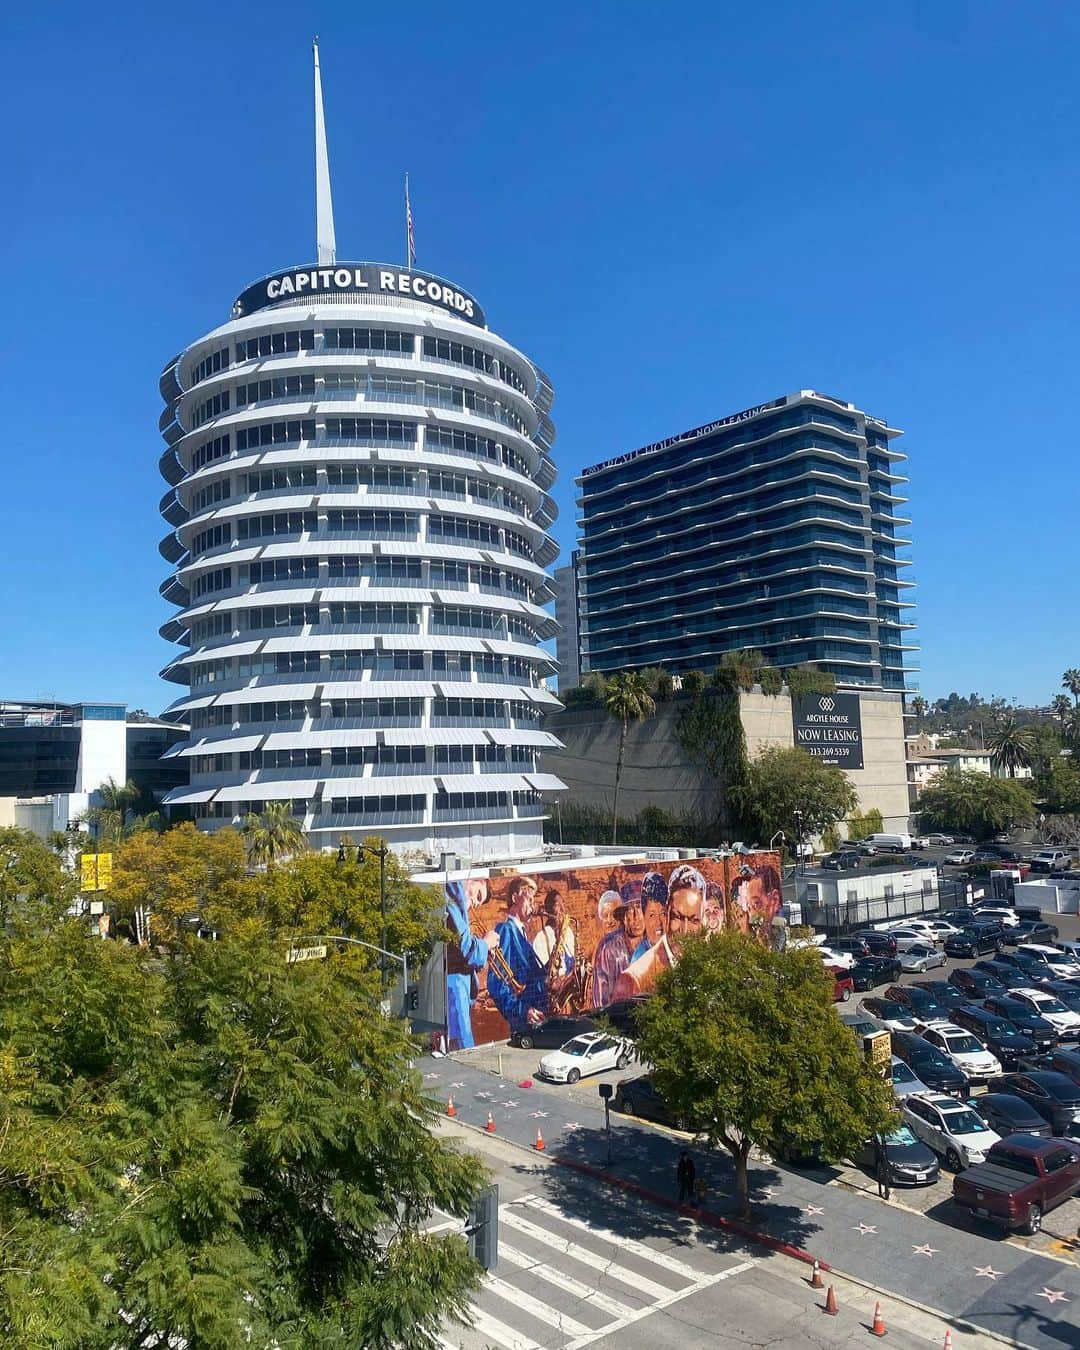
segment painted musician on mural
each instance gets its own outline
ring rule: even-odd
[[[651,992],[660,973],[676,964],[687,936],[733,927],[766,941],[781,903],[780,861],[774,852],[677,862],[595,866],[553,872],[523,873],[449,881],[446,887],[446,945],[447,1041],[451,1050],[505,1039],[509,1033],[540,1024],[546,1016],[600,1009],[615,999]]]

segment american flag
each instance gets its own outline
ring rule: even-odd
[[[405,177],[405,199],[407,232],[408,266],[414,266],[416,259],[416,255],[413,225],[413,219],[409,194],[408,173]]]

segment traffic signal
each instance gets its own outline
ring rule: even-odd
[[[470,1209],[465,1230],[467,1236],[469,1253],[487,1271],[494,1269],[498,1260],[498,1222],[499,1188],[497,1184],[484,1189]]]

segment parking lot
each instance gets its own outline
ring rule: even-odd
[[[1031,1238],[1017,1234],[1003,1237],[1001,1230],[956,1211],[951,1203],[952,1173],[943,1167],[939,1180],[930,1186],[894,1189],[891,1203],[937,1220],[944,1225],[1080,1264],[1080,1196],[1045,1215],[1043,1231]],[[518,1083],[529,1078],[536,1090],[553,1092],[587,1111],[603,1110],[598,1088],[601,1083],[614,1083],[642,1072],[642,1066],[635,1061],[627,1071],[589,1077],[574,1086],[546,1085],[534,1077],[537,1065],[546,1050],[521,1050],[504,1043],[478,1048],[466,1054],[469,1060]],[[796,1169],[804,1176],[820,1180],[822,1185],[833,1185],[877,1196],[876,1181],[869,1173],[848,1163],[824,1169]],[[1080,940],[1080,917],[1046,914],[1045,918],[1059,927],[1061,940]],[[924,976],[904,974],[899,982],[905,984],[924,978],[946,979],[953,969],[971,966],[973,961],[948,959],[945,965]],[[881,992],[882,986],[872,991],[856,994],[849,1003],[837,1004],[838,1012],[856,1012],[862,999]],[[612,1112],[613,1129],[618,1127],[619,1117]],[[973,1095],[980,1095],[986,1088],[975,1087]],[[673,1137],[682,1137],[675,1131],[669,1131]]]

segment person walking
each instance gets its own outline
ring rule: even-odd
[[[687,1151],[683,1150],[680,1157],[677,1168],[678,1198],[677,1203],[682,1204],[694,1198],[694,1191],[696,1172],[694,1163]]]

